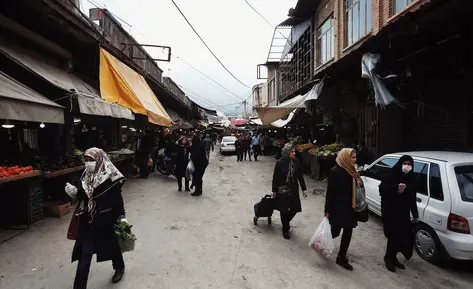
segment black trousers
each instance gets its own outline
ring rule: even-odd
[[[73,289],[86,289],[87,287],[88,278],[92,259],[94,252],[94,247],[93,242],[91,236],[85,236],[82,245],[81,255],[79,259]],[[117,252],[116,256],[113,256],[112,261],[113,269],[116,270],[124,269],[125,267],[123,256],[121,252]]]
[[[195,187],[195,192],[198,193],[202,193],[203,191],[203,178],[205,171],[206,167],[195,167],[195,170],[193,174],[193,184]]]
[[[248,149],[244,149],[243,155],[245,160],[247,159],[247,154],[250,161],[251,159],[251,152],[250,148],[246,148]]]
[[[256,162],[257,161],[257,157],[261,154],[261,146],[259,145],[253,145],[254,158]]]
[[[289,211],[288,213],[282,213],[281,211],[280,216],[283,229],[284,232],[289,232],[290,228],[290,223],[297,213]]]
[[[392,262],[395,262],[397,258],[398,248],[397,250],[397,245],[394,239],[392,238],[388,238],[385,256],[385,259]]]
[[[176,177],[178,185],[178,189],[181,190],[182,190],[182,181],[183,177]],[[185,189],[188,190],[189,188],[189,180],[185,178],[184,177]]]
[[[343,232],[340,246],[340,250],[338,256],[339,258],[346,259],[346,255],[351,241],[353,230],[353,228],[343,228]],[[339,236],[341,232],[342,228],[332,226],[331,228],[332,238],[335,238]]]
[[[237,156],[237,161],[243,161],[243,151],[242,149],[238,149],[236,150]]]

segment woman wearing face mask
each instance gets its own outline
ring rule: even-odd
[[[121,221],[126,222],[124,204],[121,192],[121,188],[126,180],[110,160],[107,155],[102,149],[96,148],[90,148],[84,153],[85,161],[85,170],[81,178],[81,187],[77,188],[67,183],[65,191],[74,199],[77,198],[79,206],[83,205],[85,210],[84,217],[81,219],[77,239],[75,243],[72,255],[72,262],[78,260],[78,265],[73,289],[86,289],[90,267],[93,254],[97,254],[97,262],[112,260],[113,268],[115,272],[112,279],[113,284],[121,281],[125,271],[125,266],[122,254],[117,241],[114,231],[114,225]]]
[[[189,156],[189,148],[188,144],[187,139],[186,137],[181,137],[176,143],[176,154],[177,152],[176,161],[176,165],[175,174],[178,184],[178,191],[182,191],[182,178],[185,178],[185,189],[186,191],[190,191],[189,186],[189,180],[185,177],[186,169],[190,159]]]
[[[307,190],[300,164],[299,160],[295,159],[295,150],[291,143],[287,143],[282,150],[282,156],[276,163],[273,175],[272,184],[272,191],[276,194],[277,206],[280,211],[283,233],[283,237],[286,239],[290,239],[290,223],[291,221],[297,213],[302,211],[302,208],[299,193],[299,184],[301,187],[304,198],[307,197]],[[287,188],[287,193],[281,191],[285,188]]]
[[[410,213],[414,216],[413,222],[417,222],[418,218],[418,212],[416,200],[416,192],[414,174],[412,170],[414,163],[412,156],[404,155],[400,159],[391,170],[390,174],[382,181],[379,187],[384,233],[388,240],[387,243],[386,253],[384,259],[386,267],[390,272],[395,272],[396,268],[405,269],[405,266],[398,261],[397,257],[397,253],[402,253],[407,260],[411,259],[413,252],[413,245],[414,240],[412,224]]]
[[[357,214],[355,210],[356,200],[356,185],[362,183],[361,179],[355,167],[356,161],[356,151],[351,148],[344,148],[339,153],[336,159],[336,166],[332,168],[328,175],[328,179],[326,195],[325,210],[325,216],[327,216],[331,225],[332,238],[338,237],[343,229],[339,253],[336,260],[336,264],[352,272],[353,268],[349,263],[347,257],[347,252],[351,241],[353,230],[357,225]]]

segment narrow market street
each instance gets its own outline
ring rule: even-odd
[[[275,161],[273,157],[261,157],[261,161],[237,163],[234,156],[222,156],[214,152],[204,178],[204,193],[202,197],[195,198],[184,192],[178,192],[174,178],[166,178],[158,174],[151,175],[148,180],[132,179],[125,185],[123,193],[128,217],[138,238],[135,252],[125,253],[126,276],[120,284],[112,285],[110,279],[113,273],[111,262],[93,263],[90,273],[89,288],[97,289],[108,288],[259,288],[388,288],[471,288],[473,278],[471,262],[444,269],[425,262],[415,254],[412,260],[406,263],[408,270],[394,274],[386,271],[382,261],[385,243],[379,218],[372,216],[370,222],[357,226],[349,252],[349,257],[355,268],[355,272],[348,272],[319,256],[307,246],[310,238],[323,215],[324,193],[313,195],[311,191],[323,192],[323,184],[306,178],[310,196],[302,201],[304,211],[293,220],[292,240],[282,239],[279,214],[275,213],[271,227],[262,219],[257,227],[253,225],[253,206],[263,194],[268,193]],[[0,245],[0,289],[28,289],[71,288],[77,263],[70,264],[70,259],[73,242],[66,240],[66,232],[71,214],[61,219],[46,219],[33,225],[30,230]]]

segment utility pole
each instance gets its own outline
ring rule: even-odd
[[[245,100],[243,101],[244,111],[244,116],[243,114],[245,120],[246,118],[247,120],[247,101]]]

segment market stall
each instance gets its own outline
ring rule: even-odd
[[[2,128],[0,130],[0,146],[4,149],[0,150],[0,194],[2,198],[0,205],[0,223],[8,227],[15,225],[30,225],[43,217],[43,197],[42,174],[35,161],[36,154],[49,148],[54,149],[58,143],[56,138],[50,136],[57,132],[64,120],[63,107],[57,104],[2,72],[0,72],[0,112]]]

